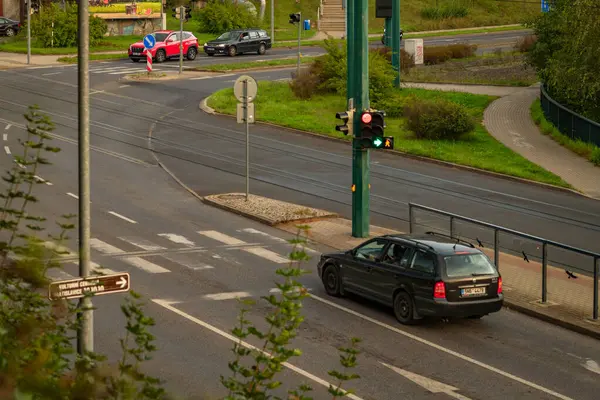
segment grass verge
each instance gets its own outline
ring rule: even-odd
[[[248,70],[256,68],[260,68],[286,66],[296,65],[298,59],[294,58],[281,59],[240,63],[220,64],[198,67],[193,70],[200,71],[221,72],[225,72],[241,70]],[[310,63],[314,61],[316,57],[304,57],[300,59],[302,64]]]
[[[402,74],[401,79],[406,82],[453,83],[483,84],[490,85],[513,86],[529,86],[537,82],[538,78],[535,70],[525,64],[524,55],[520,53],[499,53],[461,59],[453,59],[437,65],[420,65]]]
[[[128,59],[128,53],[119,53],[117,54],[90,54],[89,57],[90,61],[122,59]],[[66,56],[64,57],[60,57],[56,60],[59,62],[69,64],[75,64],[79,61],[77,56]]]
[[[463,165],[564,187],[570,187],[562,179],[531,162],[503,145],[487,133],[481,123],[485,108],[497,97],[454,92],[431,91],[420,89],[404,89],[393,94],[400,97],[413,95],[431,99],[442,98],[464,105],[477,122],[477,128],[464,140],[457,141],[441,140],[436,141],[416,139],[406,127],[404,119],[386,118],[386,135],[394,136],[397,150],[412,154]],[[318,95],[308,101],[297,99],[293,94],[286,83],[260,81],[256,100],[256,119],[295,129],[318,133],[348,141],[348,137],[334,130],[336,124],[335,113],[346,108],[346,98],[338,95]],[[222,113],[232,115],[236,113],[237,102],[232,89],[224,89],[213,94],[208,101],[209,106]]]
[[[578,140],[573,140],[559,131],[551,122],[546,119],[542,109],[540,100],[538,99],[531,105],[530,109],[532,118],[543,134],[547,135],[561,145],[567,148],[577,154],[587,159],[597,166],[600,166],[600,148],[593,144]]]

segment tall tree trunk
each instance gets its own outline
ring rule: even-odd
[[[260,0],[260,20],[261,22],[265,19],[264,18],[266,7],[266,0]],[[270,0],[272,1],[274,0]]]

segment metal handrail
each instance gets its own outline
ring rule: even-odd
[[[413,233],[413,209],[419,209],[433,213],[446,216],[450,218],[450,236],[453,237],[454,231],[454,220],[458,220],[493,229],[494,231],[494,262],[499,271],[499,232],[506,233],[529,240],[542,243],[542,303],[547,303],[547,266],[548,262],[547,249],[548,245],[587,256],[592,257],[593,261],[593,277],[594,281],[593,306],[593,319],[598,321],[598,302],[599,304],[598,284],[600,272],[600,253],[587,250],[543,238],[490,223],[467,217],[430,207],[413,203],[409,203],[409,232]]]

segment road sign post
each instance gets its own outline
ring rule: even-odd
[[[395,79],[394,83],[396,87],[400,87],[401,60],[400,47],[400,0],[392,0],[392,8],[391,29],[390,36],[391,34],[392,54],[392,65],[394,69],[395,73]]]
[[[257,83],[253,78],[247,75],[242,75],[234,82],[234,94],[239,102],[237,108],[237,123],[245,123],[246,143],[246,201],[249,201],[249,170],[250,168],[249,153],[250,146],[249,145],[250,138],[249,133],[249,124],[254,122],[254,106],[253,101],[257,93]]]
[[[26,0],[27,10],[27,63],[29,66],[31,59],[31,0]]]
[[[95,296],[123,292],[130,291],[130,277],[129,273],[120,273],[111,275],[100,275],[61,281],[57,281],[50,283],[48,291],[49,300],[72,299],[82,298],[91,293]]]
[[[150,34],[149,34],[144,37],[143,42],[144,46],[146,50],[147,62],[147,66],[146,66],[148,74],[149,76],[152,70],[152,56],[150,51],[156,44],[156,40],[154,36]]]
[[[180,6],[180,24],[179,45],[179,49],[180,53],[179,62],[179,72],[180,76],[182,74],[183,60],[183,23],[185,12],[185,8],[184,6]]]

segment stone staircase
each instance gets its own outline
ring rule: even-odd
[[[342,0],[322,0],[319,30],[320,33],[329,35],[335,38],[340,38],[345,36],[345,11],[342,7]]]

